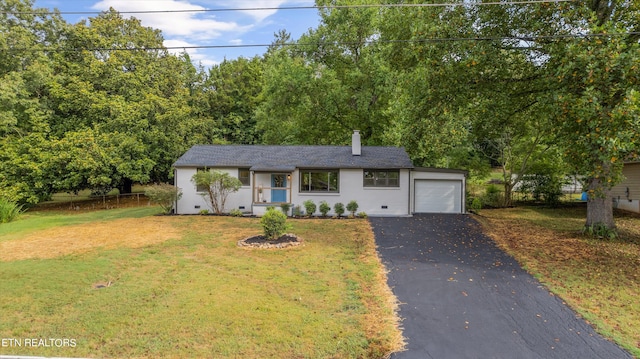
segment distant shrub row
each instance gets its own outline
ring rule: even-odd
[[[311,200],[307,200],[303,202],[304,211],[298,206],[293,207],[292,215],[296,217],[303,216],[312,217],[318,210],[322,217],[326,217],[331,210],[332,207],[325,201],[321,201],[318,206]],[[337,217],[341,217],[345,213],[345,209],[350,212],[350,217],[355,217],[359,206],[355,200],[351,200],[346,206],[340,202],[334,204],[333,209],[334,212]],[[286,203],[281,205],[283,212],[288,214],[290,208],[289,204]],[[358,217],[366,217],[366,213],[361,212],[357,214]]]

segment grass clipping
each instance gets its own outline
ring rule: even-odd
[[[48,259],[67,255],[85,253],[99,248],[108,249],[127,247],[128,248],[137,248],[159,243],[174,238],[180,237],[179,231],[168,222],[159,217],[148,217],[137,219],[130,218],[104,222],[100,222],[78,225],[65,226],[42,230],[28,235],[18,240],[0,242],[0,261],[6,261],[32,259]]]

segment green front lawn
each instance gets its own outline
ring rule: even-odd
[[[32,213],[8,226],[0,226],[0,248],[22,248],[36,242],[25,260],[25,254],[0,253],[0,338],[21,340],[23,345],[0,346],[0,354],[83,357],[151,357],[326,358],[378,358],[400,348],[402,339],[397,324],[394,299],[386,285],[383,268],[376,255],[372,232],[365,220],[293,220],[293,231],[305,240],[304,246],[283,250],[250,250],[237,247],[236,241],[260,232],[259,221],[253,218],[182,216],[152,217],[149,209],[123,209],[77,215]],[[46,339],[73,339],[75,346],[24,346],[27,338]],[[51,238],[44,245],[41,238]]]

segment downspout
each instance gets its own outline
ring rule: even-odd
[[[177,170],[178,169],[174,168],[174,186],[176,190],[176,194],[178,190],[179,192],[179,189],[177,185]],[[178,200],[176,197],[176,199],[174,202],[174,214],[178,214]]]
[[[411,210],[412,200],[412,194],[415,190],[415,188],[413,192],[411,188],[412,178],[411,179],[413,170],[411,168],[409,169],[408,170],[408,198],[408,215],[410,216],[414,215],[413,214]]]
[[[466,208],[466,183],[467,175],[466,172],[463,176],[463,182],[461,198],[462,204],[462,213],[465,214],[467,213]]]
[[[252,175],[251,185],[252,191],[251,209],[251,213],[253,216],[254,212],[254,204],[256,201],[256,197],[255,199],[256,194],[256,190],[255,186],[256,180],[256,176],[255,171],[251,171]]]

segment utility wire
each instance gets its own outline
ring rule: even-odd
[[[413,7],[460,7],[500,5],[500,6],[556,3],[575,2],[579,0],[523,0],[521,1],[497,2],[490,2],[470,3],[466,2],[458,3],[440,3],[418,4],[374,4],[352,5],[305,6],[267,7],[243,8],[198,9],[156,10],[122,11],[117,12],[121,14],[147,14],[170,13],[191,13],[220,12],[251,11],[293,10],[309,10],[332,9],[369,8],[375,8],[386,7],[390,8]],[[22,12],[2,11],[0,13],[10,15],[49,15],[53,14],[66,15],[99,15],[105,11],[74,11],[52,12],[42,12],[30,11]]]
[[[574,39],[599,38],[605,38],[623,36],[640,36],[640,31],[616,33],[578,34],[555,35],[541,36],[520,36],[486,37],[433,38],[402,40],[373,40],[361,42],[347,42],[331,43],[329,44],[340,46],[364,44],[369,45],[379,43],[403,43],[407,44],[416,43],[426,43],[467,41],[484,42],[509,40],[529,42],[541,40]],[[150,51],[200,49],[248,48],[276,46],[297,47],[314,46],[318,43],[294,43],[270,44],[254,44],[232,45],[205,45],[183,46],[159,47],[139,47],[111,48],[54,48],[50,47],[40,48],[17,48],[7,49],[10,51],[31,51],[54,52],[107,51]]]

